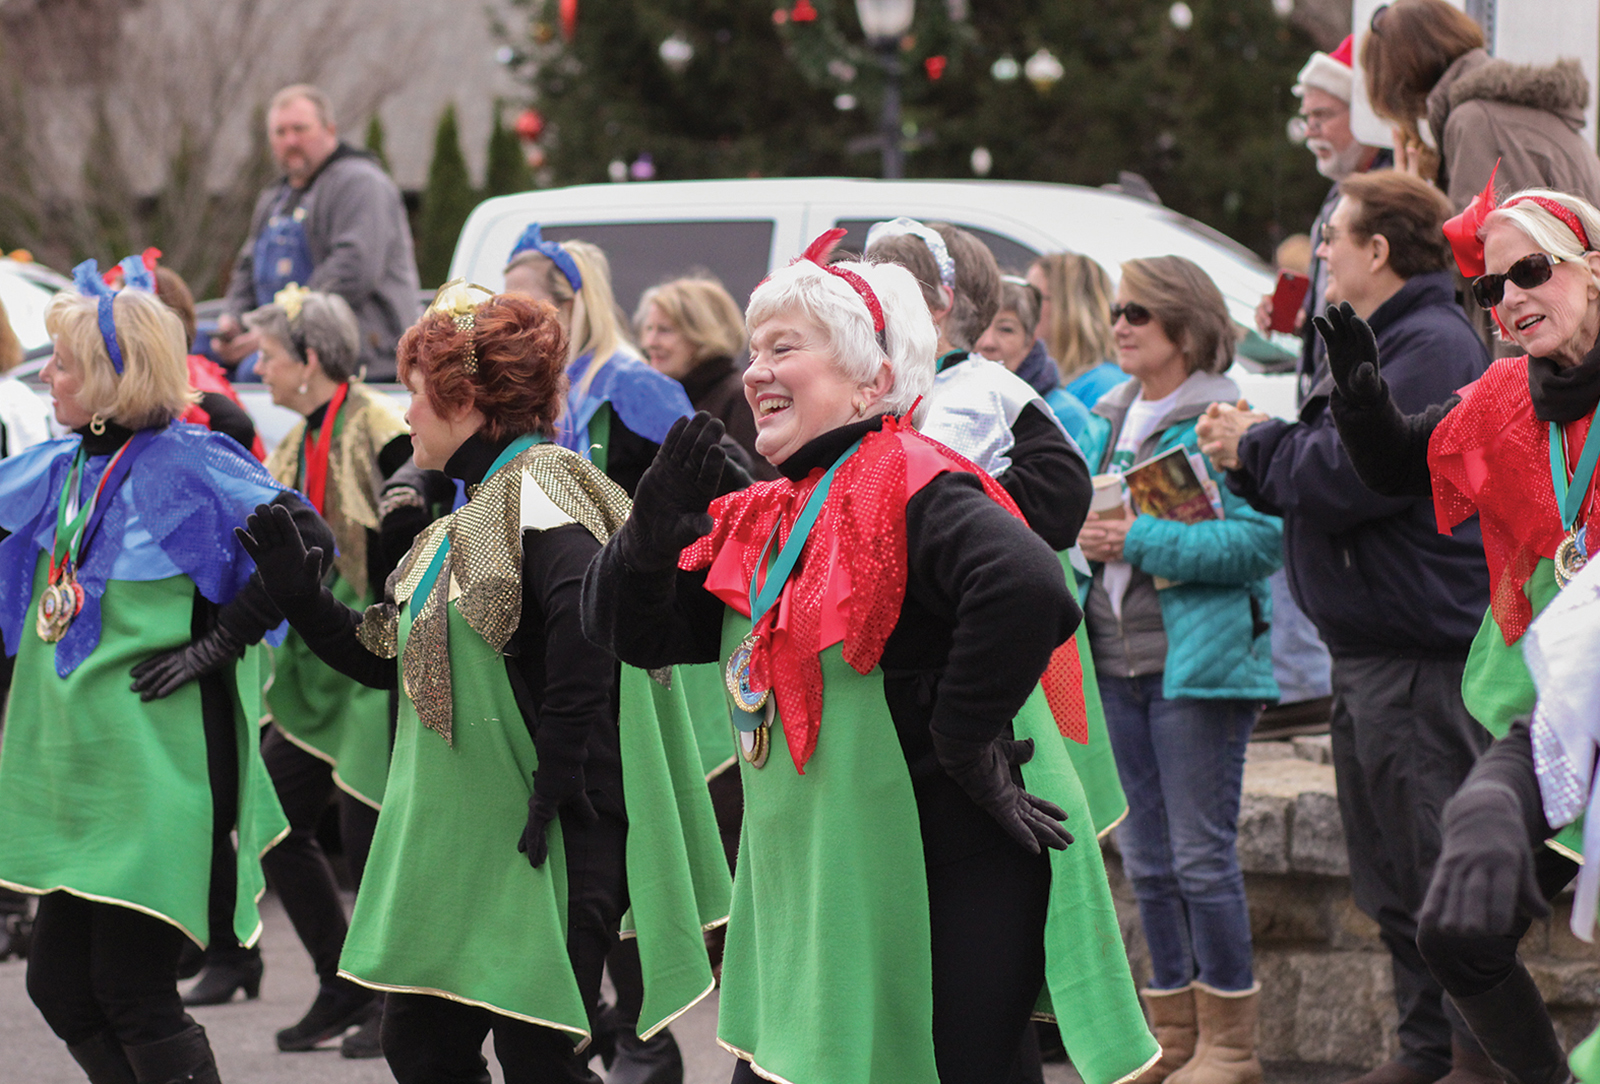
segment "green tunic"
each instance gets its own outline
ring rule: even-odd
[[[779,720],[771,728],[771,755],[761,770],[739,762],[747,802],[723,970],[718,1041],[772,1079],[802,1084],[867,1081],[877,1084],[927,1084],[937,1080],[932,1039],[932,975],[926,876],[915,796],[896,732],[885,705],[881,669],[862,677],[848,667],[837,644],[820,655],[826,693],[817,746],[802,775],[795,770]],[[1047,979],[1039,1011],[1063,1005],[1058,1021],[1069,1056],[1087,1084],[1129,1081],[1160,1055],[1139,1007],[1098,846],[1086,834],[1064,851],[1051,851],[1052,887],[1046,930]],[[1037,754],[1023,769],[1026,788],[1066,808],[1074,825],[1092,821],[1070,754],[1038,689],[1013,724],[1018,738],[1034,737]],[[722,630],[724,659],[749,629],[748,619],[729,611]]]
[[[274,721],[292,743],[332,765],[334,781],[340,788],[375,809],[381,805],[389,760],[388,692],[365,687],[334,671],[314,655],[297,632],[290,630],[282,646],[271,651],[271,674],[261,694]],[[330,589],[339,601],[360,611],[373,599],[359,597],[348,581],[334,572]]]
[[[1127,815],[1128,805],[1116,768],[1086,629],[1081,625],[1075,639],[1081,664],[1089,743],[1065,742],[1087,802],[1097,837],[1102,839]],[[1067,552],[1059,552],[1058,556],[1068,585],[1078,582]]]
[[[0,883],[31,894],[63,890],[85,898],[123,905],[172,923],[202,946],[217,934],[207,923],[213,813],[199,685],[190,681],[165,698],[144,703],[130,688],[129,669],[151,656],[189,643],[196,585],[184,575],[144,582],[109,581],[102,599],[102,639],[88,658],[63,680],[55,672],[52,647],[32,633],[47,563],[41,553],[10,696],[0,770]],[[230,671],[240,782],[238,889],[233,933],[242,944],[254,944],[261,931],[257,903],[265,884],[258,857],[289,830],[259,754],[255,721],[259,716],[258,650],[253,648]]]
[[[1463,701],[1468,710],[1496,739],[1504,737],[1515,719],[1532,714],[1537,694],[1524,658],[1521,641],[1507,646],[1491,611],[1487,612],[1471,646],[1463,677]],[[1549,559],[1541,559],[1523,589],[1536,617],[1553,600],[1559,590],[1554,575],[1554,562]],[[1581,818],[1562,829],[1546,844],[1553,849],[1581,863],[1583,822]]]
[[[511,690],[503,660],[450,604],[448,611],[453,723],[452,743],[422,725],[411,697],[403,697],[387,793],[341,960],[341,973],[372,988],[432,994],[565,1031],[578,1043],[589,1038],[589,1020],[566,949],[567,891],[560,821],[548,827],[549,858],[536,870],[515,847],[526,819],[537,754]],[[670,694],[638,670],[622,667],[620,694],[624,798],[629,817],[626,867],[646,986],[639,1032],[649,1035],[709,993],[713,985],[701,930],[726,918],[729,889],[726,866],[680,692]],[[410,634],[412,605],[401,610],[399,652]]]

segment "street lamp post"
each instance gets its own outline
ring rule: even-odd
[[[882,174],[885,179],[899,179],[904,177],[904,162],[901,141],[900,80],[902,68],[899,56],[899,43],[911,26],[914,13],[914,0],[855,0],[858,17],[869,45],[878,53],[885,77],[880,127]]]

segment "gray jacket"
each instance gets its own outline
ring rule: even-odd
[[[1446,70],[1427,98],[1428,124],[1438,143],[1441,157],[1439,183],[1458,210],[1482,190],[1497,162],[1496,189],[1502,195],[1530,186],[1547,187],[1600,204],[1600,163],[1594,147],[1580,135],[1590,88],[1577,60],[1562,60],[1550,65],[1521,65],[1491,57],[1481,48],[1462,55]]]
[[[399,189],[375,159],[342,143],[312,180],[298,204],[306,210],[305,229],[314,270],[307,288],[342,295],[351,306],[360,327],[362,361],[369,380],[394,380],[397,338],[417,319],[419,282],[408,220]],[[256,240],[275,203],[289,184],[282,178],[263,191],[254,209],[249,236],[237,258],[226,299],[228,311],[237,316],[256,307],[253,267]]]
[[[1152,576],[1135,567],[1121,604],[1120,620],[1104,587],[1104,566],[1097,565],[1084,610],[1097,671],[1109,676],[1128,677],[1162,672],[1166,667],[1168,643],[1158,595]],[[1198,419],[1212,402],[1238,402],[1240,390],[1232,380],[1219,374],[1195,373],[1180,387],[1175,404],[1155,426],[1134,457],[1138,463],[1154,454],[1163,434],[1174,426]],[[1142,389],[1138,380],[1127,380],[1107,392],[1092,409],[1094,414],[1111,422],[1101,462],[1090,464],[1092,471],[1103,472],[1116,447],[1129,408]]]

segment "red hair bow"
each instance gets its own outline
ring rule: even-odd
[[[825,271],[845,281],[861,298],[872,316],[874,331],[881,336],[885,329],[885,319],[882,307],[870,285],[857,273],[825,263],[839,242],[848,234],[844,228],[835,227],[818,236],[797,259],[811,261]]]
[[[1464,277],[1471,279],[1485,273],[1484,246],[1480,233],[1487,216],[1497,209],[1494,191],[1494,179],[1500,163],[1498,159],[1482,192],[1475,197],[1463,211],[1445,222],[1443,231],[1450,245],[1459,269]]]

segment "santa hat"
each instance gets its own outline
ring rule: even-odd
[[[1352,70],[1353,36],[1347,36],[1332,54],[1315,52],[1299,73],[1293,91],[1295,95],[1302,97],[1306,88],[1314,87],[1346,102],[1350,101],[1352,93]]]

